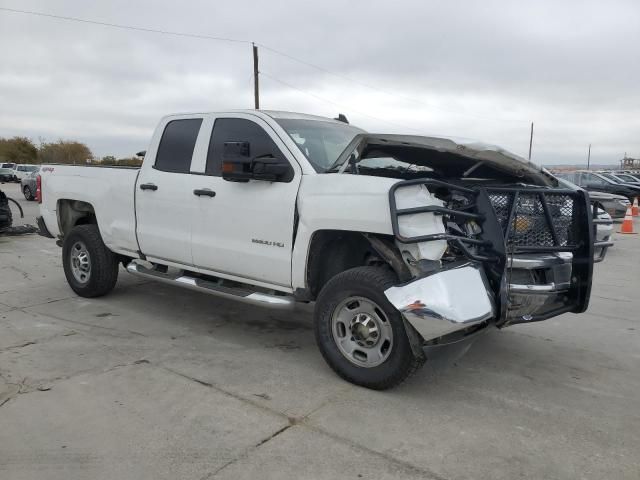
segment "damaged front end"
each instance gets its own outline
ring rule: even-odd
[[[482,268],[472,263],[466,263],[432,273],[404,285],[391,287],[385,293],[388,299],[402,314],[424,341],[429,341],[447,336],[462,330],[470,334],[486,326],[495,318],[496,312],[492,293]]]
[[[432,179],[415,179],[397,182],[391,189],[389,196],[393,231],[397,245],[414,276],[413,281],[387,289],[385,295],[420,336],[423,346],[454,342],[493,324],[499,327],[542,320],[567,312],[585,312],[589,301],[593,263],[593,227],[589,201],[585,192],[544,186],[518,185],[509,186],[459,185]],[[420,229],[415,226],[438,218],[441,229]],[[405,200],[422,194],[426,201],[410,203]]]

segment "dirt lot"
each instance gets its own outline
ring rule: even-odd
[[[344,383],[329,370],[315,346],[309,312],[280,314],[136,279],[121,270],[119,284],[110,296],[92,300],[76,297],[67,286],[60,263],[60,250],[52,240],[34,236],[0,238],[0,477],[4,479],[217,479],[380,478],[487,479],[541,478],[640,479],[640,332],[638,282],[640,278],[640,235],[619,236],[605,263],[597,265],[591,305],[587,314],[569,314],[540,323],[491,332],[479,338],[467,354],[448,369],[424,368],[416,377],[393,391],[373,392]],[[33,222],[37,205],[28,203],[26,222]],[[0,185],[12,197],[19,198],[17,185]]]

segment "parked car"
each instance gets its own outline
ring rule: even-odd
[[[595,191],[600,192],[611,193],[624,196],[632,203],[635,197],[640,196],[640,186],[619,183],[599,173],[590,171],[577,171],[573,172],[563,172],[554,174],[559,178],[563,178],[585,189],[590,192]]]
[[[640,179],[633,175],[621,172],[611,172],[610,174],[612,175],[621,182],[630,184],[635,185],[640,185]]]
[[[83,298],[108,294],[116,284],[119,262],[133,275],[266,307],[291,309],[299,302],[314,302],[314,326],[317,343],[327,363],[344,379],[369,388],[384,389],[400,383],[420,367],[436,345],[457,344],[490,326],[500,327],[543,320],[566,312],[581,313],[588,307],[593,263],[593,223],[588,197],[585,191],[560,187],[556,178],[524,159],[495,146],[437,137],[369,134],[342,121],[294,113],[250,110],[230,113],[174,115],[163,118],[156,129],[140,169],[57,165],[42,166],[39,229],[62,245],[62,263],[69,286]]]
[[[37,177],[39,174],[39,167],[38,170],[32,172],[21,180],[21,189],[26,200],[31,201],[36,200],[37,184]]]
[[[19,182],[31,173],[39,170],[41,166],[37,165],[18,164],[14,168],[14,181]]]
[[[0,167],[0,182],[5,183],[14,181],[14,173],[13,169],[4,167]]]
[[[596,201],[601,204],[603,209],[610,215],[612,219],[623,219],[626,213],[627,208],[630,204],[629,199],[623,196],[602,192],[592,191],[589,192],[589,196],[592,201]]]
[[[640,181],[640,173],[636,171],[623,171],[620,173],[623,173],[632,177],[639,181]]]
[[[631,180],[621,178],[621,175],[614,172],[606,171],[598,171],[599,174],[616,183],[629,185],[636,186],[640,185],[640,183],[633,177],[629,176]]]

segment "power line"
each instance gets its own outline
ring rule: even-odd
[[[525,120],[518,119],[514,120],[483,116],[470,113],[465,113],[432,105],[422,100],[396,94],[352,78],[343,74],[337,73],[309,62],[298,58],[284,52],[275,49],[263,44],[256,42],[256,44],[265,49],[280,56],[284,57],[301,64],[315,69],[322,72],[377,92],[391,97],[396,98],[412,103],[419,103],[430,108],[441,111],[458,115],[472,117],[484,120],[493,120],[507,122],[525,122]]]
[[[263,76],[281,84],[289,88],[322,101],[330,104],[338,108],[381,122],[397,127],[417,131],[416,129],[405,125],[393,123],[381,118],[373,116],[361,111],[352,108],[315,94],[290,84],[267,73],[262,70],[259,72]]]
[[[0,7],[0,11],[11,12],[56,19],[81,23],[97,25],[115,28],[168,35],[191,38],[237,43],[250,44],[251,42],[247,40],[237,39],[183,32],[179,32],[143,27],[105,22],[80,18],[76,17],[57,15],[40,12]]]
[[[224,37],[173,31],[113,23],[76,17],[51,14],[42,12],[0,7],[0,11],[23,14],[80,23],[96,25],[114,28],[182,37],[245,44],[255,44],[275,54],[333,76],[382,94],[411,103],[418,103],[429,108],[457,115],[484,120],[507,122],[526,122],[520,119],[515,120],[485,116],[462,112],[435,106],[425,101],[390,92],[325,68],[276,49],[264,44],[243,39],[236,39]]]

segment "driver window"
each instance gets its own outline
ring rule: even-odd
[[[224,142],[249,142],[249,158],[252,159],[261,156],[271,156],[286,161],[286,158],[274,142],[261,126],[256,123],[249,120],[237,118],[220,118],[215,121],[209,145],[205,173],[209,175],[217,176],[221,176],[221,170],[223,158]],[[291,169],[291,178],[283,179],[283,181],[290,181],[293,176],[293,169]]]

